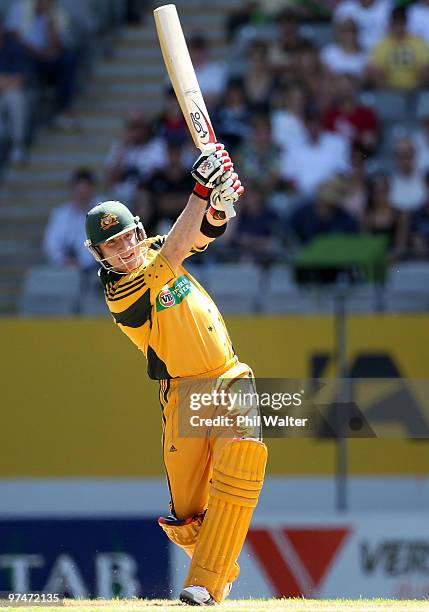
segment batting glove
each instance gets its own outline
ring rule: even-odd
[[[232,163],[228,153],[224,148],[223,144],[217,143],[215,144],[209,144],[203,149],[201,154],[193,165],[191,173],[197,182],[209,189],[213,188],[217,179],[222,176],[223,173],[232,167]]]
[[[222,175],[218,180],[210,195],[210,211],[214,218],[221,219],[225,218],[228,219],[234,217],[236,214],[233,206],[243,194],[245,190],[236,173],[229,170]]]

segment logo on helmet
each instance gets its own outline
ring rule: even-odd
[[[111,227],[115,225],[119,224],[118,216],[112,213],[105,213],[102,217],[100,221],[100,226],[103,230],[107,230]]]

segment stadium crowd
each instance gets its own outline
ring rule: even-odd
[[[53,123],[60,129],[73,130],[79,126],[72,112],[72,103],[80,83],[84,82],[86,73],[91,65],[95,48],[94,41],[100,39],[122,21],[139,21],[141,11],[136,6],[136,0],[104,0],[104,4],[71,0],[3,0],[0,6],[0,147],[5,150],[9,163],[19,164],[26,160],[26,147],[31,141],[35,128],[48,122]]]
[[[247,193],[238,205],[238,217],[212,251],[221,259],[282,260],[318,235],[339,232],[352,233],[367,232],[387,235],[391,259],[425,257],[429,254],[429,100],[424,90],[429,87],[429,0],[398,2],[391,0],[341,0],[337,2],[264,3],[250,2],[230,14],[224,28],[229,41],[228,62],[213,61],[207,39],[195,34],[189,42],[191,56],[219,138],[230,150]],[[100,187],[105,197],[118,198],[132,207],[142,218],[149,233],[165,233],[178,215],[191,188],[188,171],[196,154],[172,90],[166,89],[160,116],[150,121],[140,109],[126,116],[121,140],[111,145]],[[65,262],[75,261],[84,268],[89,263],[79,251],[78,242],[60,228],[73,225],[69,214],[80,220],[96,195],[95,177],[87,169],[80,169],[73,175],[71,201],[53,212],[45,236],[45,251],[53,261],[52,236],[64,236],[64,245],[56,245]],[[60,29],[50,43],[58,55],[33,58],[38,70],[54,70],[72,58]],[[74,87],[74,69],[58,81],[59,109],[66,113]],[[11,86],[15,96],[23,81],[18,77]],[[54,4],[53,0],[38,0],[37,5]],[[13,37],[10,44],[17,45],[21,37]],[[13,10],[5,29],[11,29]]]

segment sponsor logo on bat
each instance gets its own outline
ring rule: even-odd
[[[194,101],[197,111],[190,114],[191,119],[195,129],[200,138],[201,142],[205,144],[216,141],[215,135],[210,123],[208,119],[198,105]]]

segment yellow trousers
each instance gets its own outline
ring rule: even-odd
[[[212,473],[218,457],[227,443],[232,440],[225,435],[218,437],[211,435],[209,429],[205,433],[201,430],[191,437],[181,437],[179,419],[189,417],[189,407],[183,405],[191,393],[199,392],[203,394],[209,380],[216,379],[218,388],[227,391],[237,384],[245,389],[254,389],[252,369],[235,359],[222,368],[199,377],[193,377],[160,381],[160,400],[163,411],[163,456],[167,480],[171,499],[170,510],[179,519],[185,519],[204,512],[207,508]],[[258,433],[251,436],[260,437]]]

